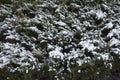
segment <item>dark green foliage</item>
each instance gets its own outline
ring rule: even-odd
[[[18,40],[8,38],[7,40],[6,38],[6,42],[13,43],[20,43],[20,41]]]
[[[13,67],[13,69],[19,67],[20,67],[20,65],[15,63],[12,61],[6,66],[9,67],[12,69]]]
[[[31,47],[33,47],[29,45],[24,43],[21,43],[21,45],[23,48],[24,46],[26,50],[32,51]]]
[[[0,69],[0,79],[3,80],[28,80],[30,78],[28,76],[30,75],[28,75],[24,72],[20,72],[18,71],[14,72],[10,72],[6,67],[2,69]]]
[[[4,15],[0,15],[0,22],[5,21],[3,20],[7,17]]]
[[[34,57],[37,59],[39,63],[43,63],[44,61],[43,62],[44,56],[41,54],[43,53],[39,54],[35,54]]]
[[[79,40],[83,37],[82,32],[78,31],[76,31],[74,35],[74,38]]]
[[[3,33],[6,31],[1,31],[0,34],[0,41],[2,42],[6,42],[5,37],[6,37]]]
[[[30,10],[22,10],[22,13],[30,18],[34,18],[36,14],[33,12],[28,11]]]
[[[0,0],[0,3],[5,4],[11,4],[13,2],[10,0]]]
[[[109,72],[110,68],[105,65],[103,60],[102,59],[98,60],[93,61],[93,62],[91,65],[89,62],[82,64],[81,69],[80,67],[81,71],[80,76],[82,77],[79,77],[83,80],[99,80],[97,79],[104,80],[108,80],[109,76]]]
[[[102,37],[103,37],[107,36],[110,31],[111,30],[106,28],[104,29],[103,29],[101,33],[102,33],[101,36]]]
[[[47,48],[47,42],[41,42],[37,45],[43,50]]]
[[[88,57],[93,58],[94,56],[92,52],[93,51],[90,51],[87,49],[86,48],[84,54]]]
[[[29,71],[27,74],[26,71],[22,71],[21,72],[19,71],[11,72],[7,69],[9,68],[4,67],[6,68],[0,69],[0,79],[3,80],[55,80],[53,78],[55,74],[55,73],[51,71],[52,72],[48,71],[48,64],[44,64],[44,66],[39,70],[35,68],[36,69],[30,70]],[[10,65],[14,65],[12,64],[10,63]]]
[[[27,34],[25,35],[33,37],[37,38],[38,36],[37,32],[33,31],[35,30],[30,29],[18,28],[16,31],[22,35],[22,33]]]
[[[120,56],[119,54],[115,54],[111,53],[111,54],[113,57],[112,66],[113,64],[112,68],[112,72],[115,73],[117,73],[117,75],[120,71],[120,66],[119,68],[120,64],[120,60],[119,56]],[[120,76],[119,75],[119,77],[120,77]]]
[[[42,23],[34,23],[37,28],[42,31],[44,30],[44,27]]]

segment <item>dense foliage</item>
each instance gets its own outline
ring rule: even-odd
[[[0,79],[3,80],[119,80],[120,78],[120,47],[120,1],[118,0],[19,0],[0,0]]]

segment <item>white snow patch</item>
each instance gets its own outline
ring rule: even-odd
[[[112,29],[108,35],[107,36],[111,38],[111,37],[115,35],[119,37],[117,38],[120,38],[119,34],[120,36],[120,28],[115,28],[117,29]]]
[[[110,40],[110,46],[116,45],[120,45],[120,40],[113,38]]]
[[[10,49],[11,48],[11,44],[9,43],[5,43],[7,44],[4,44],[5,49]]]
[[[110,30],[113,26],[113,24],[114,23],[110,22],[107,24],[106,25],[104,28],[110,28]]]
[[[9,13],[7,10],[3,9],[0,11],[4,14],[8,13],[7,14]]]
[[[58,8],[54,11],[56,12],[60,12],[61,8],[59,5]]]
[[[38,17],[39,20],[42,20],[43,19],[43,15],[39,14]]]
[[[55,50],[49,52],[49,57],[54,58],[58,58],[63,59],[64,57],[63,53],[61,51],[62,48],[60,47],[56,47]]]
[[[82,72],[80,71],[82,70],[78,70],[78,73]]]
[[[61,33],[66,35],[70,32],[67,31],[62,31]]]
[[[75,62],[79,63],[78,64],[80,67],[82,65],[84,61],[83,60],[79,60]]]
[[[87,28],[87,26],[90,27],[91,27],[91,26],[90,22],[86,21],[83,22],[83,23]]]
[[[59,32],[58,35],[64,36],[63,35],[67,37],[68,36],[73,36],[73,33],[68,30],[63,30]]]
[[[34,58],[32,53],[29,51],[25,50],[25,48],[20,46],[17,42],[17,44],[5,43],[3,43],[4,47],[3,45],[3,49],[1,53],[0,51],[0,68],[1,68],[10,63],[10,61],[12,61],[16,63],[21,65],[22,66],[26,66],[30,64],[30,62],[35,62],[36,59]],[[16,56],[19,56],[17,59]]]
[[[1,24],[1,29],[7,29],[9,27],[8,24],[3,24],[2,26]]]
[[[78,25],[74,25],[72,26],[76,28],[76,29],[81,31],[81,27]]]
[[[17,33],[13,35],[12,34],[8,36],[6,36],[6,39],[11,39],[20,40],[20,37]]]
[[[35,27],[30,27],[30,29],[32,29],[34,31],[39,32],[39,29]]]
[[[109,55],[111,54],[108,53],[104,53],[106,54],[101,54],[102,59],[105,60],[109,60]]]
[[[7,39],[15,39],[15,37],[16,36],[10,35],[5,38]]]
[[[31,20],[31,21],[39,24],[40,22],[41,24],[41,19],[42,19],[39,15],[40,19],[36,17]]]
[[[106,17],[106,14],[100,10],[97,10],[96,12],[97,18],[98,20],[103,18]]]
[[[97,48],[92,44],[91,44],[89,40],[85,41],[81,41],[79,44],[83,46],[83,49],[87,48],[89,51],[92,51]]]
[[[57,21],[59,22],[55,21],[54,20],[55,24],[62,26],[66,26],[67,24],[61,21]]]
[[[48,49],[54,49],[54,46],[50,44],[48,44]]]
[[[78,50],[72,49],[73,50],[69,52],[71,53],[68,57],[69,60],[74,58],[74,59],[78,57],[79,55],[80,50],[78,49],[76,49]]]
[[[98,20],[103,18],[106,17],[106,13],[101,11],[102,10],[92,10],[87,14],[91,13],[89,14],[95,14],[97,19],[98,19]]]

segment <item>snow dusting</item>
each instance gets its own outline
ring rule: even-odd
[[[39,66],[42,67],[47,61],[49,66],[49,71],[55,71],[59,74],[65,71],[71,72],[72,71],[71,66],[73,66],[75,62],[79,67],[86,63],[88,63],[92,64],[96,59],[106,61],[112,65],[110,62],[114,56],[111,54],[120,54],[120,14],[120,10],[117,8],[120,8],[120,6],[115,5],[120,3],[118,0],[119,3],[117,3],[113,0],[114,4],[112,5],[108,2],[110,1],[105,2],[103,1],[103,3],[98,1],[99,5],[95,5],[94,0],[83,1],[73,0],[69,2],[69,0],[64,2],[63,0],[35,0],[39,2],[38,3],[34,2],[33,4],[29,3],[25,3],[21,5],[16,5],[17,2],[13,4],[6,5],[2,4],[0,6],[0,68],[4,68],[5,66],[9,66],[9,64],[13,63],[19,65],[15,70],[19,68],[23,67],[27,68],[26,73],[29,73],[27,69],[34,69]],[[77,73],[83,72],[79,69],[78,68]],[[60,66],[59,69],[55,68],[56,66]],[[92,7],[89,6],[91,5]]]

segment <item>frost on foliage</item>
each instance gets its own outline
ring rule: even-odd
[[[98,20],[104,18],[106,16],[105,13],[100,10],[96,10],[98,11],[96,12],[97,18]]]
[[[113,29],[112,29],[108,35],[108,37],[116,37],[116,38],[120,39],[120,35],[119,37],[120,33],[120,27],[117,28]]]
[[[92,51],[96,48],[93,44],[89,43],[92,41],[87,40],[89,41],[81,41],[79,44],[83,46],[83,49],[89,49],[87,50]]]
[[[106,17],[106,13],[101,10],[97,9],[99,10],[92,10],[91,9],[90,14],[95,14],[96,18],[99,20],[100,19],[104,19],[102,18]]]
[[[60,21],[59,22],[55,22],[55,24],[62,26],[66,26],[66,24],[64,22]]]
[[[4,67],[4,65],[5,65],[11,62],[11,61],[15,63],[16,64],[20,64],[18,65],[25,66],[30,65],[29,62],[30,60],[30,62],[34,62],[35,60],[35,58],[34,58],[32,53],[29,51],[25,50],[25,48],[20,46],[19,44],[4,43],[3,42],[3,46],[2,49],[0,53],[1,54],[0,59],[0,68]]]
[[[120,40],[113,38],[112,38],[110,42],[110,46],[120,46]]]
[[[80,66],[85,62],[89,62],[96,58],[102,58],[106,61],[110,59],[111,54],[109,54],[109,52],[118,53],[120,53],[119,45],[120,41],[120,30],[119,9],[118,11],[119,6],[110,5],[110,3],[104,2],[98,5],[91,4],[96,0],[78,1],[80,0],[70,0],[72,1],[66,0],[65,2],[62,0],[46,0],[39,2],[39,0],[38,1],[38,3],[34,2],[35,3],[27,3],[15,5],[11,4],[7,5],[0,5],[0,68],[1,68],[9,64],[11,61],[21,66],[25,66],[37,63],[37,60],[41,61],[41,54],[48,54],[45,56],[48,61],[51,62],[57,59],[60,60],[62,64],[62,65],[67,64],[67,68],[70,72],[70,61],[75,61]],[[59,65],[59,61],[55,63],[55,64]],[[113,8],[113,7],[117,7],[118,8],[114,9]],[[42,55],[42,59],[44,59],[44,56]],[[36,59],[35,55],[37,55],[37,59]],[[84,4],[89,3],[86,5]],[[55,70],[57,69],[52,68]],[[92,7],[89,6],[92,5]],[[64,69],[63,66],[62,69]]]
[[[111,28],[109,29],[113,28],[113,24],[114,23],[110,22],[107,24],[106,25],[104,28]]]
[[[58,58],[63,59],[64,58],[64,54],[61,52],[61,48],[60,47],[56,47],[55,50],[49,52],[49,56],[52,58]]]
[[[15,30],[12,31],[8,30],[6,34],[5,32],[6,38],[7,39],[11,39],[20,40],[20,38],[19,34],[17,34]]]

